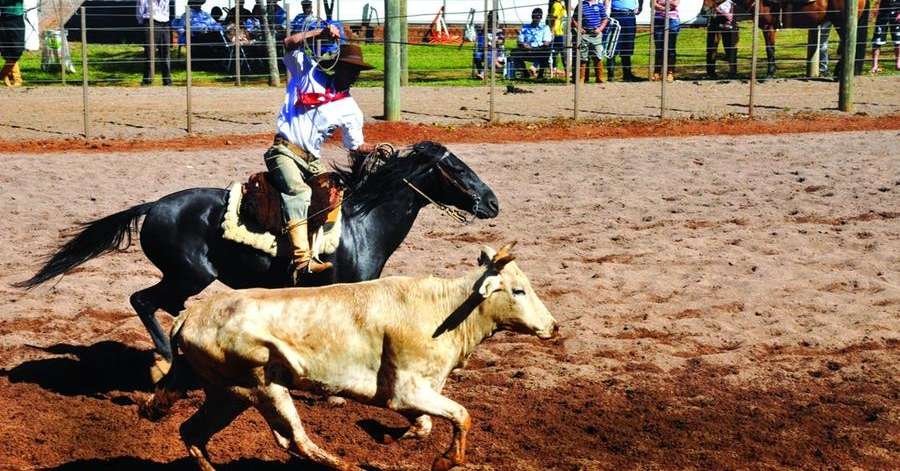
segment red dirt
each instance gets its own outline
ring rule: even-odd
[[[387,142],[403,145],[425,140],[438,140],[443,143],[496,143],[665,136],[732,135],[776,134],[900,129],[900,115],[878,116],[850,116],[844,117],[811,114],[768,120],[750,120],[743,118],[707,120],[685,119],[657,121],[581,121],[577,123],[565,120],[532,123],[468,124],[457,126],[444,126],[412,123],[372,122],[366,124],[366,137],[369,142]],[[103,152],[151,151],[161,149],[192,150],[263,146],[271,141],[271,133],[244,135],[190,136],[175,139],[155,140],[95,140],[71,139],[36,141],[0,141],[0,153]],[[330,142],[340,142],[338,133]]]

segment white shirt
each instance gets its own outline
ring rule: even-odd
[[[159,22],[168,22],[170,18],[169,15],[169,0],[137,0],[136,9],[136,15],[138,23],[143,24],[150,17],[151,3],[153,4],[153,19]]]
[[[302,47],[286,54],[283,60],[290,74],[291,78],[286,87],[285,100],[280,110],[276,123],[277,132],[293,143],[305,149],[319,159],[323,143],[339,128],[342,130],[342,139],[344,147],[353,151],[365,142],[362,130],[364,121],[363,114],[355,100],[350,96],[317,106],[305,106],[297,104],[298,98],[302,93],[326,93],[326,84],[330,82],[329,76],[316,67],[316,63],[303,53]]]

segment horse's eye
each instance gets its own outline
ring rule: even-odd
[[[526,293],[524,289],[521,289],[517,288],[512,290],[512,294],[515,296],[524,296]]]

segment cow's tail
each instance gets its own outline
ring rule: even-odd
[[[76,236],[69,240],[55,253],[51,256],[35,275],[28,279],[12,285],[19,288],[32,288],[52,278],[67,272],[87,261],[104,253],[117,249],[121,250],[128,247],[131,243],[131,228],[137,229],[137,223],[140,217],[145,215],[157,202],[151,202],[138,205],[128,209],[82,225],[82,229]]]
[[[179,338],[181,329],[191,310],[185,310],[177,317],[170,333],[170,344],[173,349],[173,360],[170,369],[157,383],[153,395],[139,406],[139,415],[144,418],[156,422],[167,416],[176,402],[184,396],[191,383],[190,367],[179,349]]]

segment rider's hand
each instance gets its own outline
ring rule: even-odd
[[[335,25],[333,24],[329,24],[327,28],[323,29],[323,33],[333,38],[340,38],[341,36],[341,32],[339,28]]]

